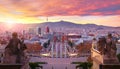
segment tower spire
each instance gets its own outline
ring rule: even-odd
[[[48,21],[48,16],[46,19],[47,23]]]

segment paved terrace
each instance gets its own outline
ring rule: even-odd
[[[31,57],[30,63],[31,62],[46,62],[49,64],[44,64],[43,67],[43,69],[75,69],[76,65],[70,63],[73,62],[83,62],[87,61],[87,59],[86,61],[87,57],[73,58],[43,58],[35,57]]]

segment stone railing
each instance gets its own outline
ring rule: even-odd
[[[102,64],[103,62],[103,55],[101,55],[99,51],[95,49],[91,49],[91,57],[92,59],[97,61],[98,63]]]

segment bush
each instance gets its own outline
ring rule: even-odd
[[[118,54],[117,57],[120,63],[120,54]]]
[[[90,62],[72,62],[72,64],[80,64],[75,67],[77,68],[82,67],[83,69],[87,69],[92,67],[93,64]]]
[[[32,63],[33,62],[29,63],[29,64],[31,68],[32,69],[36,69],[36,67],[41,67],[41,68],[43,67],[38,64],[48,64],[45,62],[36,62]]]
[[[81,64],[83,62],[73,62],[70,64]]]

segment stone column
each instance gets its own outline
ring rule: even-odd
[[[58,56],[58,43],[56,43],[55,47],[56,45],[56,59]]]
[[[60,55],[61,59],[63,55],[62,51],[64,50],[62,50],[63,46],[63,42],[61,45],[60,43]]]
[[[53,59],[54,55],[54,42],[52,43],[51,52],[51,56]]]
[[[67,46],[66,41],[64,45],[65,49],[65,54],[64,52],[65,56],[64,54],[65,59],[67,56]]]

